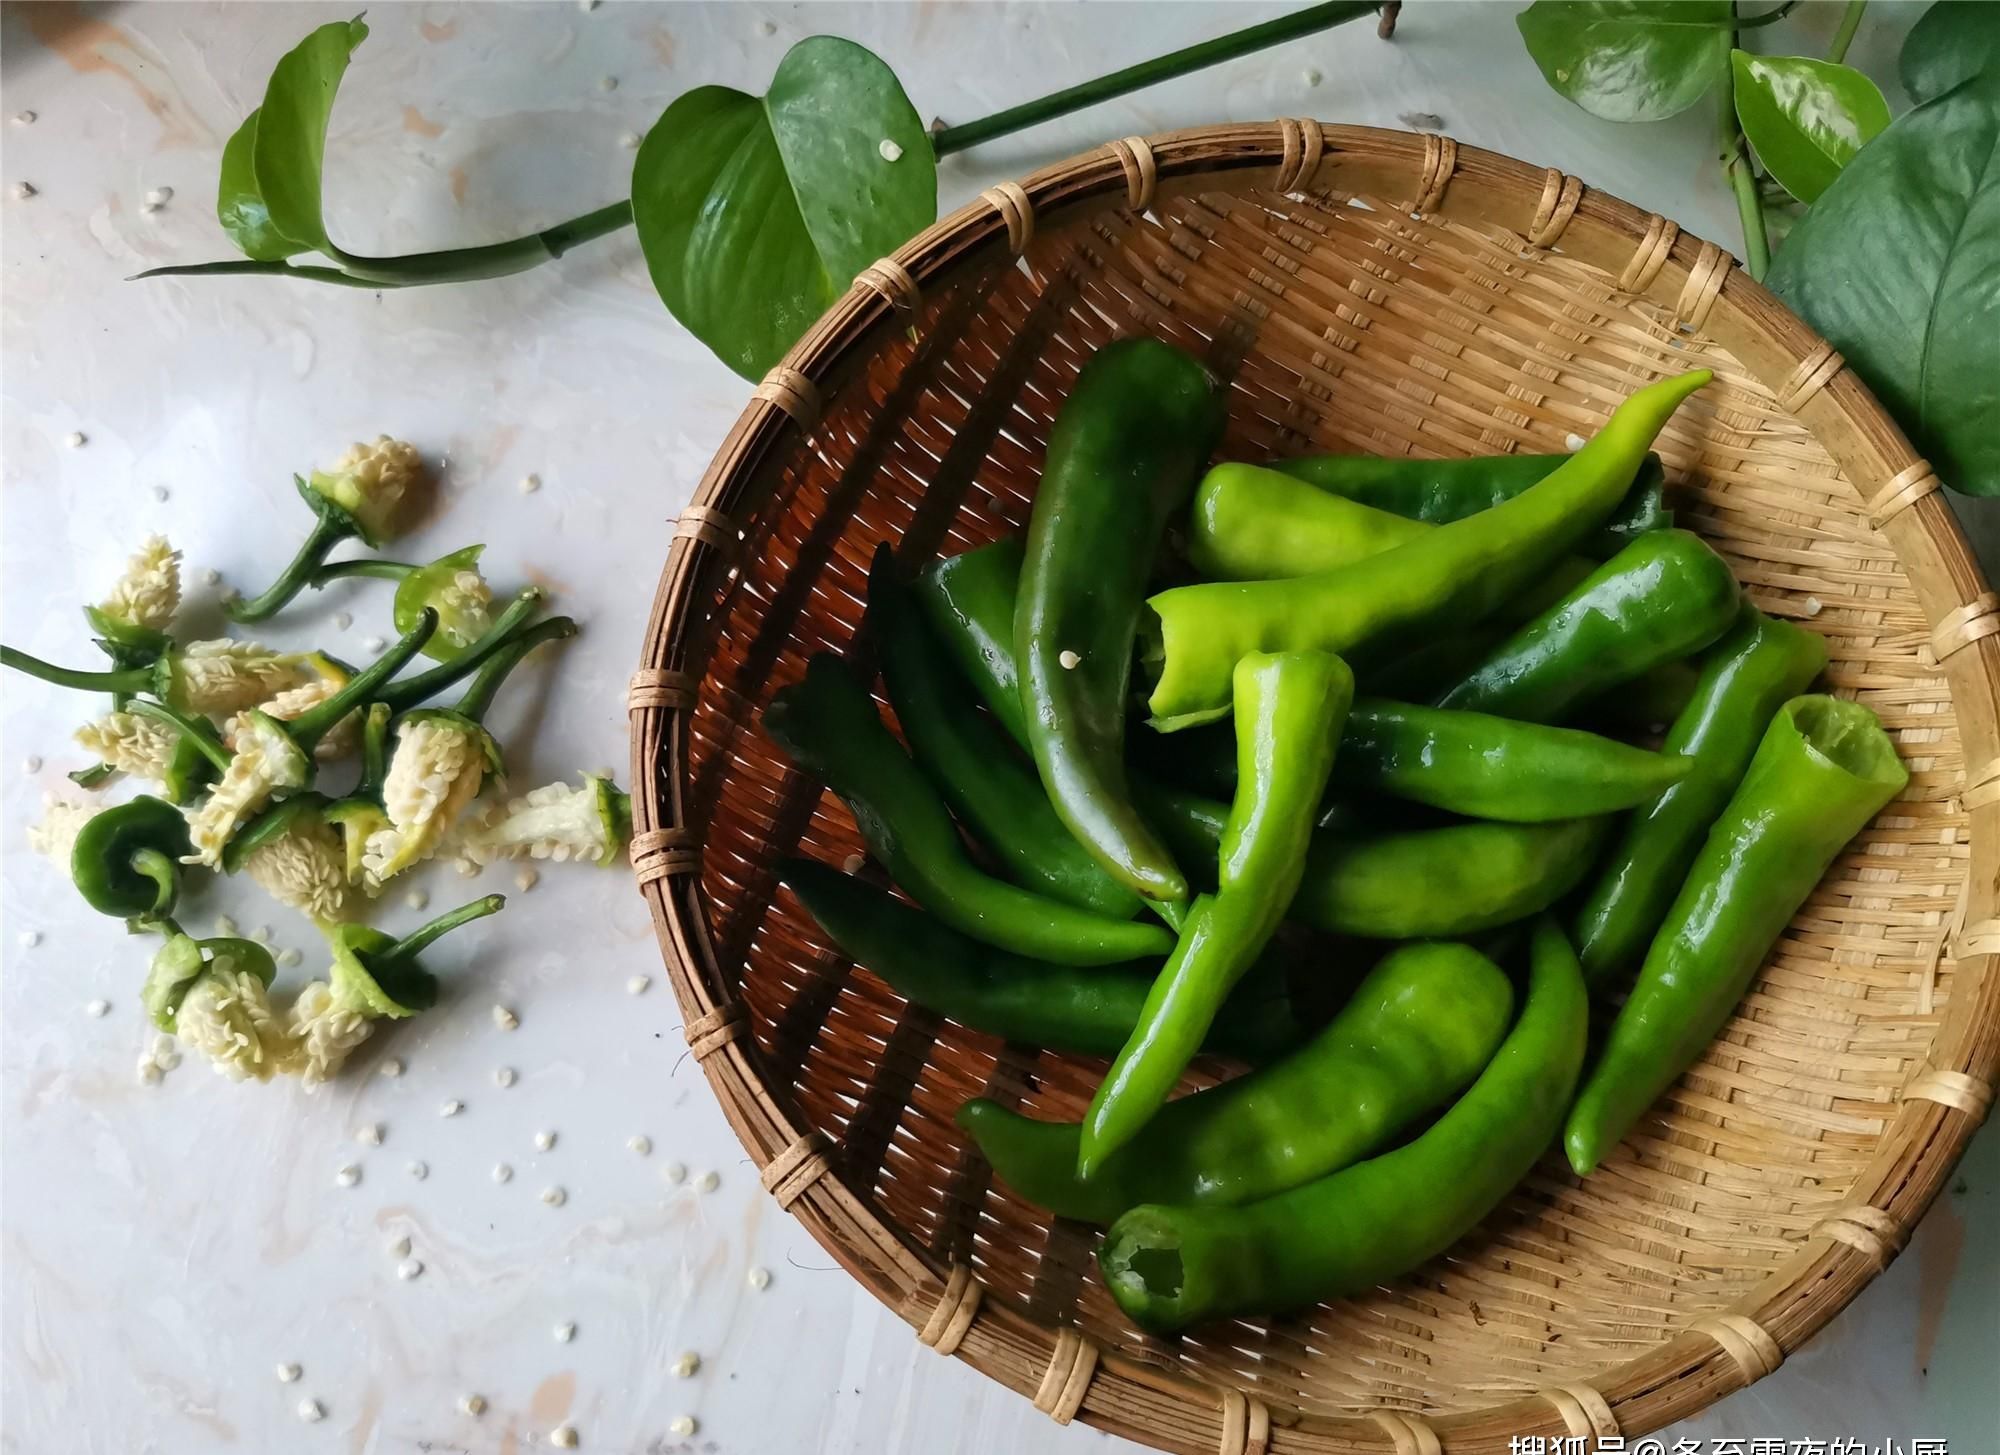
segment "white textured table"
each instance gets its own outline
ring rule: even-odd
[[[136,999],[147,948],[83,908],[21,832],[79,755],[65,740],[86,703],[12,680],[4,691],[4,1449],[18,1452],[521,1451],[567,1420],[591,1451],[1074,1452],[1110,1443],[1082,1427],[1059,1433],[1018,1397],[922,1350],[766,1199],[683,1049],[645,914],[624,873],[551,866],[537,887],[439,951],[445,1003],[369,1047],[354,1071],[323,1091],[229,1085],[190,1062],[149,1088],[133,1072],[151,1037]],[[5,12],[3,114],[37,113],[4,129],[4,636],[56,660],[92,655],[78,614],[146,531],[165,528],[189,556],[193,624],[215,623],[204,567],[251,586],[280,564],[302,523],[287,478],[382,430],[449,457],[442,508],[412,552],[484,540],[495,584],[544,581],[587,631],[495,720],[530,782],[624,760],[623,692],[672,520],[747,392],[664,314],[628,233],[513,281],[379,296],[254,279],[125,284],[142,265],[224,255],[211,210],[218,152],[284,48],[350,6],[143,6],[86,12],[45,4]],[[922,112],[962,120],[1269,13],[1225,4],[899,7],[569,4],[377,8],[333,123],[329,192],[334,232],[360,250],[386,252],[498,238],[622,196],[631,155],[618,142],[684,88],[715,80],[758,90],[788,43],[819,30],[858,38],[894,64]],[[1734,217],[1712,167],[1705,114],[1639,133],[1592,122],[1547,91],[1518,45],[1508,6],[1414,3],[1394,47],[1357,25],[1161,87],[946,162],[944,204],[1108,137],[1202,121],[1306,114],[1380,124],[1428,111],[1458,137],[1564,168],[1727,242]],[[1948,1436],[1962,1455],[2000,1449],[1994,1241],[1996,1138],[1989,1132],[1904,1259],[1806,1353],[1684,1434]],[[385,624],[384,588],[330,589],[280,642],[320,641],[353,657]],[[224,910],[312,954],[304,920],[224,891],[187,916],[203,930]],[[1879,64],[1915,12],[1877,6],[1855,53]],[[468,886],[444,869],[425,881],[434,899],[514,887],[505,867]],[[423,1272],[401,1280],[389,1244],[406,1235]],[[495,1028],[494,1002],[519,1011],[518,1031]],[[668,1433],[683,1412],[701,1421],[689,1442]],[[684,1349],[702,1358],[692,1379],[671,1372]]]

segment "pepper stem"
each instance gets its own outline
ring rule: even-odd
[[[438,615],[433,609],[425,608],[416,624],[372,664],[351,679],[333,695],[285,724],[288,734],[301,751],[310,754],[322,736],[359,704],[366,702],[423,647],[437,627]]]
[[[149,666],[137,666],[125,669],[92,671],[60,667],[10,647],[0,646],[0,665],[56,685],[89,691],[132,692],[148,690],[152,685],[155,671]]]
[[[317,590],[335,580],[349,578],[368,578],[400,581],[420,568],[417,564],[374,558],[360,558],[321,565],[312,572],[309,584]]]
[[[223,611],[231,620],[240,624],[259,623],[273,616],[294,598],[310,582],[330,551],[338,544],[356,533],[352,524],[330,511],[316,515],[315,524],[291,562],[265,591],[254,597],[224,603]]]
[[[219,771],[227,771],[232,756],[228,749],[216,739],[205,720],[200,721],[165,703],[148,700],[134,700],[129,710],[140,716],[151,718],[177,730],[183,747],[190,747]]]
[[[158,887],[152,910],[136,918],[144,922],[156,921],[174,908],[179,888],[179,866],[174,858],[156,849],[142,848],[130,854],[129,863],[133,872],[151,881]]]
[[[494,894],[468,903],[446,912],[396,942],[387,949],[369,958],[375,961],[413,959],[443,935],[471,921],[497,913],[505,904],[505,896]]]
[[[456,713],[476,723],[481,722],[504,680],[529,652],[544,642],[565,639],[576,634],[577,626],[571,617],[559,616],[543,621],[516,634],[480,668],[455,708]]]
[[[386,704],[378,701],[369,705],[364,715],[361,753],[363,769],[362,776],[354,791],[354,796],[378,797],[386,776],[388,760],[387,740],[392,711]]]
[[[486,632],[460,655],[414,676],[387,685],[373,695],[375,701],[388,705],[393,712],[400,712],[428,699],[475,672],[488,659],[507,645],[511,635],[544,600],[547,595],[540,587],[529,587],[520,592]]]

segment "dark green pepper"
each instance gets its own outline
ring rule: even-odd
[[[1677,529],[1651,532],[1635,540],[1538,617],[1517,631],[1463,678],[1435,698],[1439,706],[1539,722],[1560,721],[1585,701],[1664,663],[1682,659],[1713,643],[1734,621],[1742,594],[1730,566],[1695,534]]]
[[[1792,698],[1772,718],[1747,771],[1695,857],[1569,1118],[1564,1145],[1578,1175],[1590,1173],[1647,1109],[1712,1042],[1738,1004],[1770,949],[1843,848],[1908,783],[1908,773],[1875,716],[1859,704],[1819,695]]]
[[[1289,917],[1324,932],[1383,939],[1448,938],[1474,934],[1528,917],[1550,906],[1575,886],[1594,863],[1611,825],[1609,818],[1588,818],[1531,824],[1475,822],[1364,834],[1324,828],[1313,835]],[[1198,872],[1213,864],[1225,817],[1221,804],[1147,784],[1143,801],[1185,862]]]
[[[1573,729],[1526,723],[1481,713],[1446,710],[1375,699],[1359,699],[1349,712],[1332,776],[1335,786],[1390,794],[1470,817],[1528,824],[1593,816],[1625,809],[1652,798],[1684,777],[1688,762]]]
[[[376,558],[362,558],[323,565],[312,572],[311,585],[318,590],[335,580],[359,577],[397,581],[393,604],[393,623],[398,632],[407,631],[426,606],[439,612],[439,628],[425,648],[425,655],[442,662],[451,662],[477,642],[490,626],[486,588],[477,571],[484,544],[471,545],[422,565]],[[470,591],[460,578],[474,577]]]
[[[372,700],[386,704],[398,714],[432,698],[462,680],[472,677],[495,655],[515,644],[525,632],[536,629],[527,625],[548,595],[542,588],[532,586],[519,591],[492,624],[466,648],[431,668],[387,684],[373,694]]]
[[[1056,417],[1029,524],[1014,627],[1014,646],[1029,744],[1049,798],[1075,837],[1119,880],[1144,897],[1176,904],[1188,897],[1185,878],[1130,798],[1125,775],[1125,719],[1133,648],[1147,584],[1168,518],[1184,505],[1222,432],[1225,409],[1215,380],[1193,357],[1154,339],[1136,336],[1107,345],[1088,360]]]
[[[1627,490],[1652,442],[1682,400],[1713,378],[1708,370],[1694,370],[1640,389],[1618,407],[1598,435],[1541,481],[1490,510],[1446,524],[1403,546],[1331,571],[1289,580],[1206,584],[1172,589],[1149,598],[1153,619],[1145,660],[1158,671],[1149,704],[1156,725],[1168,730],[1220,717],[1227,711],[1232,664],[1250,651],[1313,649],[1343,653],[1366,646],[1374,656],[1443,628],[1458,630],[1484,619],[1541,577],[1612,511]]]
[[[868,578],[868,618],[879,646],[884,686],[912,755],[978,841],[991,852],[1002,872],[1016,883],[1063,902],[1107,916],[1129,919],[1140,911],[1142,900],[1104,870],[1068,831],[1049,802],[1036,773],[1003,731],[972,702],[937,638],[893,576],[893,560],[887,543],[879,547]]]
[[[79,831],[71,853],[72,878],[85,901],[101,913],[140,922],[163,919],[172,914],[179,890],[181,857],[192,853],[185,819],[177,807],[158,798],[143,795],[94,815]]]
[[[927,617],[979,697],[1013,739],[1026,749],[1028,742],[1014,653],[1014,620],[1025,548],[1019,539],[1009,538],[933,563],[920,575],[916,591]]]
[[[1301,883],[1309,840],[1352,693],[1352,675],[1340,659],[1325,653],[1248,654],[1235,666],[1233,687],[1239,784],[1220,836],[1216,894],[1195,901],[1172,953],[1149,992],[1139,1025],[1099,1086],[1084,1120],[1076,1170],[1085,1178],[1137,1133],[1165,1102],[1204,1038],[1222,1002],[1275,932]]]
[[[776,693],[763,719],[766,732],[805,770],[816,775],[845,800],[871,852],[914,899],[953,928],[1019,954],[1066,964],[1109,964],[1166,952],[1173,940],[1162,926],[1094,914],[988,876],[971,863],[943,800],[884,725],[867,690],[841,658],[823,652],[810,659],[802,680]]]
[[[1771,618],[1745,602],[1735,627],[1704,655],[1690,702],[1674,720],[1661,751],[1686,763],[1688,774],[1634,813],[1576,913],[1574,931],[1587,978],[1596,988],[1634,970],[1678,891],[1708,831],[1741,780],[1772,717],[1785,701],[1802,691],[1827,664],[1827,644],[1818,634]]]
[[[899,995],[976,1031],[1058,1052],[1107,1057],[1115,1055],[1132,1035],[1159,963],[1157,958],[1122,965],[1081,969],[1011,954],[961,934],[886,891],[811,860],[787,859],[780,875],[821,928],[848,958],[867,969]],[[1289,999],[1246,980],[1218,1013],[1203,1049],[1257,1063],[1267,1062],[1299,1042],[1302,1031]]]
[[[362,1009],[371,1017],[402,1019],[434,1006],[440,989],[436,977],[423,966],[418,956],[441,936],[469,922],[497,913],[505,905],[505,897],[495,894],[471,901],[439,916],[402,938],[359,923],[334,926],[325,936],[333,958],[329,979],[335,1001]]]
[[[1004,1183],[1030,1202],[1059,1216],[1106,1224],[1139,1203],[1237,1204],[1263,1198],[1338,1170],[1374,1152],[1468,1086],[1498,1048],[1513,1016],[1513,988],[1487,957],[1464,945],[1442,942],[1404,946],[1392,952],[1364,979],[1338,1017],[1298,1050],[1260,1071],[1171,1102],[1086,1182],[1076,1175],[1081,1125],[1031,1120],[984,1098],[965,1102],[956,1116]]]
[[[1566,454],[1523,455],[1517,454],[1442,460],[1331,454],[1294,458],[1269,467],[1329,493],[1411,519],[1441,524],[1471,516],[1516,496],[1538,483],[1569,458]],[[1657,453],[1647,453],[1626,495],[1602,527],[1582,543],[1583,550],[1601,558],[1613,555],[1635,536],[1673,525],[1673,512],[1666,506],[1664,466]]]
[[[1115,1221],[1098,1251],[1106,1286],[1127,1315],[1144,1328],[1161,1334],[1232,1314],[1276,1315],[1324,1300],[1359,1295],[1437,1256],[1477,1225],[1528,1173],[1558,1130],[1585,1056],[1589,1003],[1574,955],[1553,920],[1543,918],[1534,931],[1528,991],[1518,1020],[1476,1082],[1429,1129],[1406,1145],[1272,1197],[1237,1207],[1141,1205]]]

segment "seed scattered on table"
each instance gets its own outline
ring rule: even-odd
[[[458,1116],[464,1110],[464,1103],[457,1099],[449,1099],[440,1106],[439,1116],[449,1118]]]
[[[491,1172],[492,1180],[497,1184],[504,1184],[511,1180],[513,1173],[510,1165],[504,1162],[495,1164]]]
[[[410,909],[420,911],[426,908],[430,901],[428,893],[421,889],[413,889],[405,897],[405,904]]]
[[[110,1008],[109,1002],[101,997],[88,1002],[85,1008],[87,1014],[93,1018],[102,1018],[107,1015]]]
[[[761,1266],[750,1268],[747,1277],[748,1284],[753,1290],[762,1291],[769,1287],[771,1280],[771,1271]]]
[[[641,1157],[651,1154],[652,1144],[650,1138],[644,1135],[634,1135],[627,1140],[627,1148]]]
[[[649,976],[641,974],[629,977],[626,987],[629,994],[637,996],[644,993],[649,987],[651,982]]]
[[[391,1242],[388,1246],[390,1254],[398,1259],[408,1257],[412,1251],[412,1240],[407,1236],[401,1236]]]
[[[493,1074],[493,1079],[496,1085],[501,1088],[509,1088],[515,1084],[517,1077],[514,1068],[503,1066],[496,1069]]]
[[[221,572],[214,568],[206,568],[201,572],[204,583],[213,586],[219,584],[222,579]]]
[[[216,932],[218,936],[235,938],[239,936],[239,927],[232,917],[227,915],[219,915],[215,921]]]
[[[289,1384],[297,1381],[301,1377],[302,1371],[301,1365],[295,1363],[281,1363],[276,1366],[275,1373],[279,1382]]]
[[[565,1344],[573,1341],[577,1330],[576,1324],[572,1321],[564,1321],[557,1324],[552,1331],[556,1341]]]
[[[15,125],[24,126],[33,124],[37,119],[37,113],[31,110],[25,110],[15,114],[12,120]]]
[[[13,195],[20,200],[27,200],[37,196],[38,189],[31,183],[24,181],[16,184]]]
[[[686,1351],[679,1356],[672,1367],[674,1375],[683,1379],[693,1377],[701,1367],[700,1355],[693,1351]]]
[[[545,1130],[536,1132],[533,1139],[534,1144],[538,1150],[545,1151],[551,1150],[557,1141],[557,1133],[552,1130]]]
[[[297,1408],[297,1415],[302,1422],[315,1423],[323,1419],[325,1412],[320,1402],[312,1398],[308,1398],[301,1401]]]
[[[599,89],[606,92],[614,91],[618,85],[618,78],[613,75],[605,75],[599,79]]]
[[[374,1147],[382,1145],[386,1129],[382,1122],[364,1123],[354,1134],[356,1142]]]
[[[1323,73],[1316,67],[1307,67],[1302,74],[1302,78],[1306,87],[1317,87],[1323,81]]]
[[[138,1077],[142,1083],[151,1086],[156,1086],[161,1083],[163,1072],[154,1060],[149,1057],[142,1060],[139,1064],[137,1070]]]
[[[626,149],[635,149],[641,144],[642,138],[638,132],[628,131],[620,135],[619,144]]]
[[[150,209],[156,210],[171,201],[174,195],[174,189],[170,186],[161,186],[150,190],[145,196],[144,203]]]
[[[424,1264],[419,1260],[410,1257],[399,1264],[396,1271],[399,1279],[405,1281],[413,1280],[422,1274],[424,1270]]]
[[[353,1164],[348,1164],[341,1167],[336,1173],[335,1180],[337,1185],[344,1188],[350,1188],[358,1184],[361,1175],[360,1168]]]
[[[566,1203],[567,1197],[566,1191],[560,1186],[551,1186],[544,1189],[540,1195],[540,1200],[545,1204],[551,1207],[559,1207]]]
[[[252,933],[252,938],[259,943],[268,945],[274,940],[274,931],[270,925],[266,924],[257,927]]]
[[[564,1424],[556,1427],[550,1434],[549,1439],[552,1446],[564,1449],[576,1449],[579,1444],[579,1436],[571,1426]]]
[[[459,1402],[459,1407],[465,1414],[475,1417],[482,1415],[487,1407],[487,1402],[483,1397],[477,1394],[469,1394],[462,1397]]]
[[[167,486],[161,485],[156,485],[151,488],[151,493],[156,502],[163,503],[169,499],[170,492]]]
[[[492,1018],[496,1026],[505,1031],[511,1031],[517,1028],[519,1024],[518,1016],[509,1008],[503,1005],[496,1004],[492,1009]]]
[[[385,639],[379,636],[371,635],[363,640],[363,649],[373,654],[379,654],[385,649],[387,644]]]
[[[406,1170],[413,1179],[421,1181],[427,1178],[429,1169],[426,1162],[419,1160],[409,1163]]]
[[[83,448],[88,442],[88,436],[81,431],[72,431],[66,437],[66,444],[71,448]],[[28,187],[27,196],[34,196],[32,187],[23,182],[22,187]],[[17,196],[20,191],[17,187]]]
[[[350,612],[340,611],[334,614],[331,620],[337,630],[345,631],[352,626],[354,620]]]
[[[694,1417],[684,1414],[675,1417],[669,1424],[670,1433],[683,1438],[691,1436],[697,1432],[698,1424]]]
[[[678,1185],[686,1180],[688,1170],[683,1162],[673,1161],[666,1164],[662,1169],[662,1177],[671,1184]]]
[[[714,1192],[719,1187],[719,1175],[712,1170],[702,1173],[696,1184],[697,1188],[704,1193]]]
[[[303,959],[302,953],[294,947],[287,947],[276,956],[276,963],[284,967],[292,967],[301,964]]]
[[[39,772],[43,765],[43,758],[32,754],[25,757],[22,761],[22,770],[29,775]]]
[[[528,866],[522,866],[517,871],[514,878],[515,886],[519,892],[525,893],[533,889],[539,880],[539,872],[533,868]]]
[[[531,473],[523,476],[519,483],[519,492],[524,495],[536,493],[541,487],[542,482],[538,474]]]
[[[25,948],[35,948],[41,943],[42,935],[39,930],[29,929],[19,934],[19,943]]]
[[[384,1061],[379,1068],[379,1074],[384,1077],[392,1079],[400,1077],[405,1069],[404,1064],[399,1058],[391,1057]]]

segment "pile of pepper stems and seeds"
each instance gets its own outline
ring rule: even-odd
[[[1835,855],[1908,781],[1887,734],[1863,706],[1805,691],[1828,661],[1821,637],[1751,606],[1717,553],[1671,521],[1651,443],[1706,370],[1639,387],[1573,454],[1437,461],[1331,456],[1206,468],[1224,428],[1223,391],[1194,359],[1162,343],[1133,338],[1088,360],[1056,419],[1027,534],[930,564],[911,580],[884,546],[869,576],[867,618],[849,655],[818,654],[766,711],[767,734],[844,800],[881,871],[788,860],[785,883],[834,944],[900,994],[976,1031],[1111,1062],[1081,1123],[1035,1121],[985,1098],[966,1102],[958,1119],[1007,1187],[1054,1214],[1108,1224],[1098,1257],[1109,1291],[1138,1325],[1162,1333],[1225,1315],[1268,1315],[1370,1290],[1437,1255],[1477,1225],[1559,1137],[1576,1174],[1588,1175],[1712,1040]],[[1198,1052],[1220,1053],[1254,1068],[1211,1089],[1168,1100]],[[1127,729],[1135,666],[1152,719]],[[1586,1048],[1593,999],[1611,1023],[1591,1059]],[[877,669],[901,738],[886,725],[869,688]]]
[[[577,624],[564,615],[538,619],[545,593],[528,587],[497,611],[474,545],[422,565],[371,555],[328,561],[345,540],[379,551],[424,512],[432,480],[414,446],[386,437],[352,447],[332,468],[295,481],[315,523],[293,561],[266,592],[224,602],[225,615],[241,624],[267,621],[305,591],[348,576],[393,581],[396,641],[373,662],[358,668],[323,652],[278,652],[245,640],[178,641],[171,631],[181,600],[180,555],[157,535],[142,546],[108,596],[83,611],[109,666],[74,670],[0,647],[4,665],[59,686],[110,694],[109,709],[75,734],[99,762],[70,776],[92,793],[117,780],[143,780],[155,789],[109,807],[75,798],[53,799],[30,841],[67,870],[90,906],[160,938],[140,994],[153,1023],[239,1081],[297,1075],[310,1089],[334,1075],[381,1021],[406,1018],[435,1004],[439,985],[420,957],[442,934],[503,907],[498,894],[470,901],[400,938],[360,922],[373,901],[394,878],[437,856],[455,859],[470,872],[503,858],[616,862],[629,834],[629,799],[603,775],[505,795],[502,748],[481,722],[507,674],[540,645],[574,636]],[[331,967],[279,1008],[269,996],[277,961],[256,939],[191,937],[174,918],[194,874],[239,873],[312,920],[325,937]],[[345,792],[322,791],[321,769],[352,763]],[[403,675],[420,653],[433,665]]]

